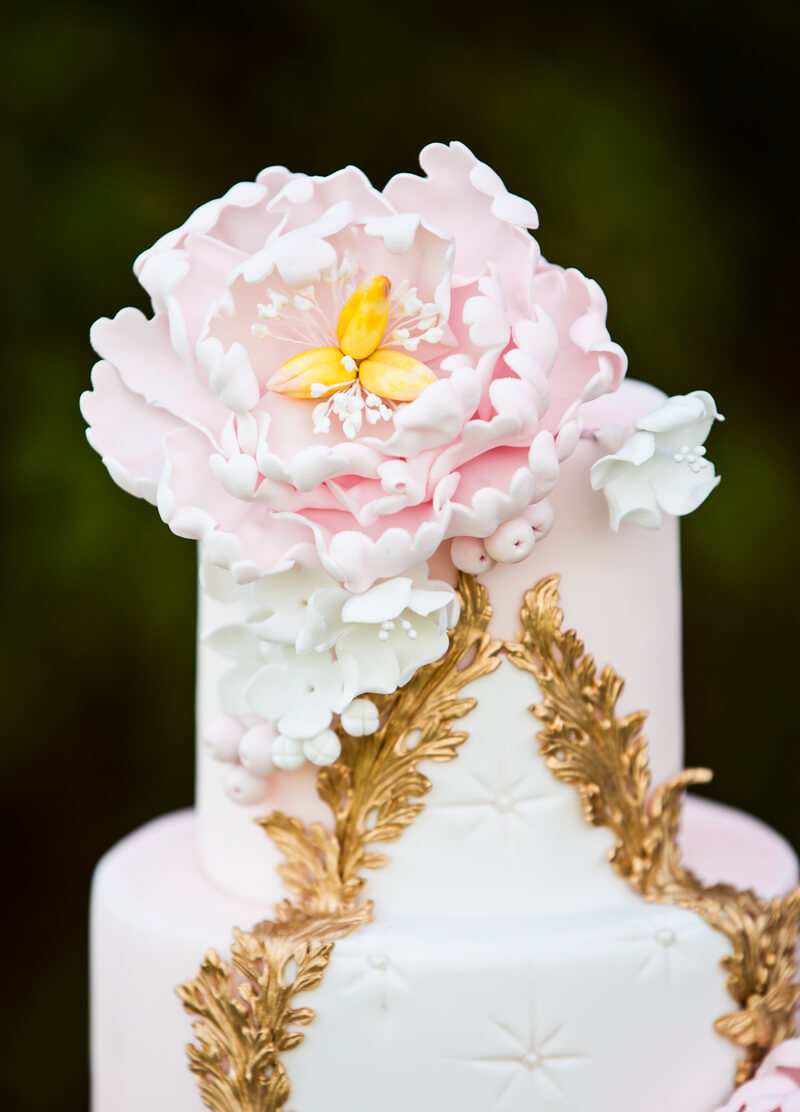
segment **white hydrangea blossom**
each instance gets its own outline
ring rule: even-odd
[[[243,738],[253,738],[254,723],[274,730],[270,761],[276,768],[298,768],[306,759],[317,764],[330,763],[339,754],[331,728],[339,715],[346,730],[359,737],[378,729],[378,711],[364,694],[391,693],[408,681],[420,667],[441,657],[448,647],[448,630],[457,622],[459,609],[456,593],[448,584],[429,580],[425,564],[400,577],[386,580],[357,595],[317,568],[298,567],[242,585],[234,583],[229,573],[206,563],[200,571],[204,590],[227,610],[232,619],[207,633],[203,640],[209,648],[227,658],[231,665],[220,681],[218,696],[226,723],[236,723]],[[230,742],[237,728],[227,724],[222,735],[226,744],[210,739],[206,750],[217,759],[244,766],[251,777],[259,774],[250,753]],[[251,802],[255,791],[251,787],[243,794],[241,773],[232,779],[234,798]],[[263,757],[264,781],[271,763]],[[263,728],[258,734],[260,747],[265,748]]]

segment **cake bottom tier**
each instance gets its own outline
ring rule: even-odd
[[[284,1056],[292,1091],[288,1107],[298,1112],[522,1112],[708,1112],[727,1098],[733,1086],[737,1050],[713,1030],[714,1020],[732,1009],[719,963],[729,944],[691,911],[642,903],[632,895],[630,905],[585,915],[543,915],[521,921],[469,918],[382,922],[378,920],[338,943],[321,986],[297,1000],[317,1012],[302,1044]],[[265,908],[232,900],[207,882],[196,861],[194,817],[187,811],[156,820],[118,844],[97,867],[92,908],[92,1112],[200,1112],[204,1107],[185,1058],[192,1027],[173,990],[194,976],[207,949],[227,953],[233,926],[248,929],[265,916]],[[695,799],[686,807],[683,839],[687,861],[708,880],[722,879],[772,895],[796,884],[796,861],[781,838],[747,816]]]

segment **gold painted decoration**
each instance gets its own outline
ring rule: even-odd
[[[695,912],[729,940],[733,952],[722,960],[729,992],[739,1010],[718,1019],[715,1029],[745,1051],[737,1072],[737,1085],[749,1079],[770,1049],[795,1033],[794,1015],[799,996],[796,951],[800,921],[800,889],[770,901],[725,884],[706,886],[680,862],[678,831],[684,791],[689,785],[709,782],[712,773],[704,769],[688,769],[651,793],[646,740],[642,732],[646,714],[640,711],[620,717],[615,710],[624,683],[610,666],[600,672],[574,631],[562,631],[563,616],[559,606],[558,576],[550,576],[526,593],[522,613],[522,640],[505,648],[514,665],[534,675],[542,694],[542,702],[531,709],[543,726],[538,735],[539,747],[553,775],[578,789],[588,823],[609,828],[617,841],[609,857],[613,868],[646,900],[683,907]]]
[[[332,830],[317,822],[309,826],[276,811],[258,822],[287,859],[279,872],[292,897],[276,905],[274,921],[261,922],[249,932],[235,931],[230,964],[209,950],[197,976],[177,989],[185,1010],[193,1017],[195,1041],[186,1050],[204,1103],[213,1112],[280,1112],[289,1100],[290,1086],[281,1055],[299,1045],[314,1014],[312,1008],[296,1006],[294,997],[320,984],[336,941],[372,919],[372,904],[363,900],[364,870],[382,868],[390,859],[373,846],[396,840],[424,808],[422,800],[432,785],[418,767],[421,760],[451,761],[468,735],[453,725],[476,705],[474,699],[460,697],[461,688],[498,667],[502,642],[492,640],[487,633],[491,612],[487,592],[473,577],[460,575],[458,587],[462,613],[443,658],[420,669],[407,684],[390,695],[372,696],[381,717],[377,733],[356,739],[339,730],[342,752],[336,763],[318,770],[317,792],[332,811]]]
[[[320,984],[336,942],[372,919],[372,903],[363,899],[366,870],[381,868],[389,861],[381,847],[398,838],[424,808],[423,800],[432,785],[418,766],[422,760],[451,761],[467,736],[454,725],[476,705],[460,689],[498,667],[501,652],[536,678],[543,701],[531,709],[542,725],[537,737],[541,752],[554,776],[578,789],[588,823],[608,828],[616,838],[609,863],[645,900],[678,906],[695,912],[730,941],[731,951],[721,962],[736,1010],[718,1019],[715,1029],[743,1050],[735,1081],[749,1080],[770,1048],[795,1033],[794,1013],[800,996],[795,952],[800,924],[800,889],[770,902],[726,884],[705,885],[681,863],[677,838],[685,788],[711,780],[708,769],[688,769],[651,792],[644,711],[620,716],[616,708],[624,683],[610,666],[600,672],[574,631],[563,631],[556,575],[542,580],[524,597],[521,641],[503,644],[488,637],[491,609],[486,591],[473,576],[459,576],[461,619],[451,634],[448,652],[391,695],[373,696],[381,720],[376,734],[356,739],[339,729],[342,752],[336,763],[318,770],[317,791],[332,813],[331,825],[306,824],[276,811],[258,822],[287,859],[278,870],[291,897],[276,905],[273,920],[259,923],[249,932],[235,930],[230,963],[209,950],[197,976],[177,990],[186,1011],[193,1017],[195,1042],[186,1049],[204,1104],[214,1112],[282,1112],[291,1092],[282,1056],[301,1042],[314,1010],[297,1005],[296,997]]]

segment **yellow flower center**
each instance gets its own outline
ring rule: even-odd
[[[267,383],[268,389],[281,395],[301,399],[318,398],[352,386],[357,380],[368,393],[392,402],[410,402],[437,378],[427,366],[403,352],[381,346],[390,312],[391,282],[385,275],[378,275],[363,282],[350,296],[341,310],[336,331],[338,347],[331,346],[311,348],[284,362]]]

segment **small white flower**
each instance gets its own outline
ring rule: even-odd
[[[246,688],[245,695],[253,711],[260,716],[275,723],[281,734],[306,740],[314,737],[330,726],[333,713],[339,713],[353,698],[352,684],[347,682],[348,670],[329,653],[296,654],[293,649],[281,647],[277,659],[258,670]]]
[[[705,457],[704,443],[715,420],[723,420],[711,395],[703,390],[672,397],[655,410],[636,421],[632,432],[617,451],[598,460],[590,470],[593,490],[603,489],[609,505],[611,526],[616,533],[624,520],[649,528],[658,528],[661,523],[661,511],[678,516],[690,513],[700,505],[719,482],[712,465]],[[613,430],[602,430],[602,440],[613,443]]]
[[[208,750],[219,760],[239,762],[250,778],[268,778],[273,766],[280,769],[298,768],[307,759],[320,766],[332,762],[339,754],[339,740],[330,728],[335,715],[342,715],[342,726],[355,738],[376,732],[380,718],[373,702],[357,696],[369,693],[392,693],[421,667],[441,657],[448,647],[448,631],[458,619],[458,598],[450,585],[429,579],[427,566],[422,564],[408,575],[385,580],[359,595],[346,589],[321,568],[298,567],[242,585],[233,584],[227,572],[220,576],[206,567],[202,580],[229,621],[205,634],[204,644],[233,663],[221,677],[218,692],[219,705],[228,717],[220,717],[206,729]],[[249,802],[256,789],[241,772],[232,781],[231,798]]]

